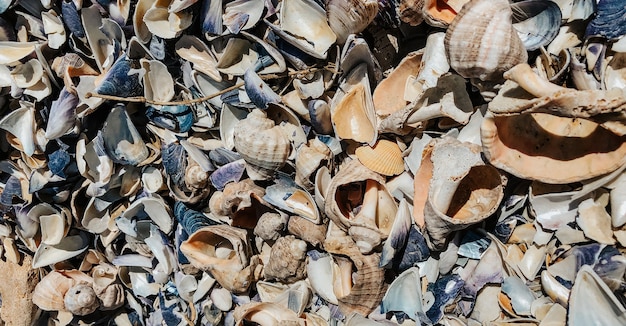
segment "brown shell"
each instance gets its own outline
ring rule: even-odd
[[[404,162],[401,150],[397,143],[387,140],[381,139],[372,147],[367,145],[357,148],[355,151],[356,156],[363,165],[372,170],[383,175],[390,176],[397,175],[401,173],[405,170],[404,166]]]
[[[234,131],[234,145],[238,153],[243,157],[246,162],[246,169],[251,179],[256,180],[265,180],[272,176],[274,172],[281,168],[285,163],[291,151],[291,145],[288,138],[283,132],[281,128],[276,126],[273,120],[267,118],[263,111],[256,109],[251,112],[246,118],[237,122]]]
[[[282,283],[291,283],[303,279],[306,275],[306,257],[307,246],[306,242],[296,238],[292,235],[279,238],[271,248],[270,258],[264,268],[264,272],[266,280],[276,280]]]
[[[476,78],[484,81],[489,80],[498,81],[502,80],[502,74],[517,64],[527,61],[528,55],[524,46],[512,24],[512,12],[508,0],[473,0],[465,5],[451,23],[447,30],[444,42],[450,65],[457,73],[466,78]]]
[[[379,267],[380,256],[379,252],[368,255],[361,254],[354,241],[348,236],[344,235],[341,236],[328,237],[324,244],[325,249],[332,254],[336,261],[350,264],[357,270],[352,275],[352,287],[346,295],[338,295],[339,307],[343,314],[347,316],[355,312],[366,316],[374,310],[380,303],[386,291],[387,286],[384,280],[385,269]]]
[[[314,185],[310,177],[314,176],[319,167],[325,161],[329,161],[332,154],[328,146],[318,139],[316,138],[308,141],[306,145],[299,147],[295,158],[296,172],[295,182],[310,192],[314,189]]]
[[[481,127],[481,137],[485,156],[493,165],[521,178],[559,184],[575,182],[591,178],[611,172],[626,163],[626,137],[617,135],[589,120],[567,118],[541,113],[530,113],[507,116],[486,116]]]

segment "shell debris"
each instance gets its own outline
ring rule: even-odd
[[[626,9],[622,0],[324,0],[162,0],[158,1],[0,0],[0,266],[9,282],[0,287],[0,325],[345,325],[549,325],[625,324],[626,248]]]

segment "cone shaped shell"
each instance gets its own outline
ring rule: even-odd
[[[386,140],[379,140],[375,145],[371,147],[367,145],[357,148],[355,152],[358,159],[363,165],[372,170],[383,175],[390,176],[399,174],[404,171],[404,161],[402,156],[402,152],[397,144],[394,142]]]

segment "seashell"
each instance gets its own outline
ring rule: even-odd
[[[46,12],[42,12],[42,21],[44,29],[48,39],[48,46],[53,49],[59,49],[66,41],[66,36],[65,29],[63,23],[60,18],[54,10],[50,10]]]
[[[475,78],[484,81],[492,80],[497,81],[501,80],[503,73],[517,64],[526,62],[528,55],[512,24],[512,12],[508,1],[472,1],[463,7],[447,29],[444,41],[451,68],[466,78]],[[479,48],[481,52],[475,51],[467,50],[473,48]]]
[[[174,215],[179,223],[187,234],[193,234],[199,229],[203,227],[211,225],[215,225],[216,223],[210,219],[204,214],[198,211],[188,208],[184,203],[180,202],[176,202],[174,206]]]
[[[264,212],[269,211],[267,204],[263,198],[265,191],[262,187],[257,185],[250,179],[245,179],[236,183],[230,183],[226,185],[223,192],[215,192],[210,199],[209,203],[209,207],[212,214],[217,217],[224,220],[232,220],[231,225],[253,229],[258,219]]]
[[[148,150],[141,136],[131,120],[123,105],[118,105],[112,109],[107,118],[102,133],[104,143],[104,147],[108,155],[114,162],[123,164],[138,165],[143,161],[148,158]]]
[[[143,90],[140,83],[140,77],[138,73],[131,73],[131,60],[123,56],[115,61],[110,69],[107,71],[95,90],[97,94],[118,96],[123,97],[130,97],[143,95]]]
[[[597,8],[595,11],[596,15],[589,23],[585,31],[585,40],[594,37],[601,37],[606,39],[609,41],[614,41],[626,34],[626,30],[623,26],[624,19],[626,19],[626,9],[617,1],[607,0],[597,1]]]
[[[264,275],[266,280],[276,280],[285,283],[291,283],[305,278],[306,268],[306,253],[307,245],[304,241],[297,239],[292,235],[278,238],[272,247],[269,261],[264,267]]]
[[[513,25],[524,45],[527,51],[534,51],[542,46],[546,46],[555,38],[559,31],[561,24],[561,10],[556,2],[545,2],[533,0],[527,0],[511,4],[511,9],[513,13]]]
[[[276,126],[273,121],[267,118],[265,113],[260,110],[253,110],[246,118],[237,123],[234,133],[234,143],[238,153],[247,161],[246,169],[250,177],[254,180],[261,180],[269,178],[273,173],[284,165],[291,149],[290,143],[279,127]]]
[[[222,78],[216,66],[217,64],[217,59],[214,52],[211,51],[206,44],[196,37],[191,35],[183,35],[176,43],[175,48],[178,55],[182,58],[192,63],[194,70],[206,75],[210,77],[212,81],[221,82]]]
[[[43,243],[39,245],[33,257],[33,268],[38,268],[53,264],[75,257],[87,250],[88,246],[87,239],[85,235],[81,233],[81,234],[64,237],[58,244],[50,245]]]
[[[100,302],[99,310],[107,311],[110,310],[114,310],[124,305],[125,301],[125,294],[124,287],[120,284],[111,284],[105,288],[101,293],[95,293]]]
[[[324,162],[327,162],[331,160],[331,152],[327,145],[315,137],[314,139],[309,140],[305,145],[298,147],[295,159],[296,171],[295,182],[309,192],[314,189],[314,184],[313,179],[319,167],[324,165]]]
[[[404,162],[402,152],[397,143],[382,139],[379,140],[371,147],[367,145],[359,147],[355,151],[356,156],[363,165],[377,173],[388,176],[398,175],[404,171]]]
[[[374,105],[377,115],[383,117],[399,111],[408,105],[411,100],[395,95],[392,96],[394,90],[400,89],[404,89],[411,78],[418,75],[421,70],[423,51],[410,52],[405,56],[391,73],[377,85],[372,96]]]
[[[220,167],[213,172],[209,177],[213,186],[220,191],[224,190],[225,186],[230,182],[239,182],[241,179],[245,170],[246,165],[244,159],[240,159],[235,161],[228,163]]]
[[[234,316],[236,321],[235,325],[240,326],[248,322],[253,322],[262,325],[276,325],[282,323],[288,323],[296,325],[304,324],[304,320],[300,319],[296,313],[277,303],[265,302],[251,302],[237,307],[236,306]]]
[[[571,291],[568,313],[568,320],[571,325],[582,325],[592,323],[613,324],[617,325],[625,322],[625,314],[626,310],[623,305],[606,285],[593,270],[590,266],[582,266],[578,272]],[[589,310],[589,302],[594,302],[594,309]]]
[[[167,234],[167,233],[171,232],[172,226],[172,215],[169,208],[161,197],[155,194],[149,197],[143,197],[134,201],[120,216],[129,220],[133,220],[133,217],[143,218],[144,217],[148,217],[158,226],[160,230]]]
[[[435,282],[428,285],[426,293],[423,293],[423,298],[427,296],[432,298],[434,295],[434,301],[431,307],[426,312],[427,317],[429,318],[431,322],[436,323],[442,319],[444,310],[458,295],[458,294],[464,285],[464,282],[458,274],[451,274],[440,278]]]
[[[429,25],[437,27],[446,28],[454,19],[461,10],[462,7],[469,1],[465,0],[457,0],[453,1],[449,0],[425,0],[423,3],[422,10],[423,18]]]
[[[333,255],[333,257],[338,266],[337,274],[334,278],[334,291],[337,298],[341,312],[345,315],[355,312],[364,315],[369,315],[380,302],[386,290],[386,286],[383,281],[384,269],[378,267],[380,256],[378,253],[363,255],[352,239],[344,234],[338,237],[334,237],[328,236],[324,244],[324,248]],[[353,274],[353,268],[357,268],[355,274]],[[329,233],[334,232],[329,229]]]
[[[476,144],[462,143],[451,138],[445,138],[435,142],[431,153],[425,155],[425,159],[431,157],[432,166],[425,167],[425,176],[432,176],[426,202],[419,205],[414,201],[417,214],[423,214],[429,238],[429,247],[433,249],[437,248],[441,249],[445,244],[447,235],[452,231],[465,228],[486,218],[495,212],[503,196],[503,189],[506,179],[493,168],[483,164],[479,148]],[[454,168],[445,166],[452,157],[459,157],[455,162],[464,162],[463,166],[458,163]],[[415,178],[416,182],[421,179],[419,171]],[[462,194],[468,198],[463,199],[458,198]],[[420,207],[424,204],[423,213]],[[452,153],[452,147],[457,148]],[[416,196],[420,193],[416,190]]]
[[[322,100],[311,100],[308,104],[308,111],[312,126],[316,132],[323,134],[331,134],[333,130],[332,127],[332,123],[330,113],[330,107],[326,101]]]
[[[251,249],[247,241],[246,233],[244,230],[226,225],[213,225],[202,228],[191,234],[189,238],[181,244],[180,249],[194,266],[203,270],[210,272],[220,285],[232,292],[237,293],[241,293],[246,291],[255,276],[255,259],[251,259]]]
[[[612,235],[611,216],[606,212],[605,207],[608,203],[608,193],[599,192],[596,196],[598,198],[588,198],[579,203],[578,214],[576,218],[577,223],[584,233],[586,237],[591,239],[600,243],[612,245],[615,244],[615,240]]]
[[[157,60],[151,60],[141,59],[140,62],[143,72],[144,97],[149,100],[163,102],[169,102],[174,96],[174,82],[171,75],[168,71],[166,65]]]
[[[401,274],[392,282],[384,296],[381,303],[381,313],[394,312],[404,312],[412,319],[416,321],[427,319],[422,305],[422,290],[420,284],[421,283],[419,271],[417,267],[412,267]]]
[[[23,152],[28,156],[32,156],[35,152],[37,144],[35,138],[36,127],[34,112],[34,108],[25,106],[12,111],[0,120],[0,129],[3,129],[15,136],[21,145]]]
[[[296,215],[290,217],[287,225],[287,229],[289,233],[294,235],[312,245],[319,247],[323,243],[326,236],[327,228],[327,224],[316,224],[310,220],[300,216]]]
[[[69,288],[65,294],[64,298],[65,308],[74,315],[83,316],[93,313],[99,306],[99,300],[90,284],[78,283]]]
[[[541,113],[531,113],[507,117],[486,115],[481,128],[481,135],[485,155],[494,166],[505,170],[517,176],[549,183],[567,183],[583,180],[611,172],[621,165],[623,143],[620,137],[610,132],[591,121],[580,119],[563,118]],[[532,167],[538,164],[543,166],[540,171],[534,171]],[[605,144],[605,148],[598,148],[597,144]],[[520,145],[522,144],[531,145],[532,149]],[[515,159],[511,160],[511,155],[515,155]],[[586,150],[593,146],[593,151]],[[597,166],[596,162],[605,163]],[[532,152],[532,156],[527,155]]]
[[[280,96],[273,91],[270,86],[261,79],[254,70],[248,68],[244,74],[244,87],[247,94],[250,100],[257,108],[262,109],[267,109],[270,103],[279,103],[281,100]]]
[[[76,108],[79,100],[77,96],[64,87],[61,91],[57,100],[53,102],[50,109],[50,113],[45,135],[48,140],[56,139],[71,131],[74,127],[76,122]]]
[[[327,56],[327,51],[338,38],[328,24],[325,11],[316,2],[309,0],[286,0],[282,5],[279,16],[280,26],[272,24],[266,20],[267,25],[280,37],[294,46],[317,59],[325,59]]]
[[[468,276],[463,275],[465,284],[461,292],[461,296],[469,301],[467,304],[461,304],[461,308],[465,315],[471,311],[481,315],[485,312],[477,309],[476,305],[478,304],[480,293],[485,290],[488,284],[500,284],[503,280],[503,265],[502,258],[498,252],[497,245],[493,243],[488,245],[482,256],[474,268],[466,265],[464,272],[467,271]]]
[[[341,169],[330,182],[326,196],[330,200],[326,200],[325,211],[329,218],[333,221],[342,229],[350,232],[362,252],[368,253],[389,235],[397,210],[397,205],[384,186],[384,179],[379,175],[368,169],[355,159]]]
[[[337,38],[336,42],[340,45],[344,44],[348,35],[361,33],[374,19],[378,13],[378,3],[370,0],[361,1],[339,0],[328,0],[325,8],[329,26],[335,34]]]
[[[322,219],[312,196],[306,191],[297,186],[294,181],[285,175],[278,172],[274,185],[268,186],[263,197],[265,200],[274,206],[293,214],[296,214],[309,220],[317,224],[321,224]]]
[[[257,1],[243,1],[239,0],[237,1],[233,1],[226,4],[224,10],[224,18],[223,16],[224,23],[231,32],[235,34],[242,30],[248,30],[255,26],[261,20],[265,7],[263,1],[255,0]],[[239,16],[245,16],[246,20],[241,27],[234,31],[229,23],[231,20],[235,20],[235,22]]]
[[[20,60],[34,52],[37,44],[37,42],[26,42],[4,41],[0,41],[0,48],[2,55],[0,55],[0,64],[4,65],[12,63]]]
[[[168,6],[171,1],[155,1],[150,8],[146,10],[142,18],[146,27],[152,34],[164,39],[172,39],[177,37],[192,24],[192,13],[188,11],[169,12]]]
[[[287,215],[283,214],[275,213],[271,212],[267,212],[261,215],[254,229],[254,234],[262,239],[267,242],[271,241],[275,241],[282,236],[283,232],[286,228],[289,219]]]
[[[344,139],[351,139],[358,142],[366,143],[373,145],[377,138],[376,119],[367,73],[367,66],[364,64],[360,64],[348,72],[347,76],[340,83],[339,89],[335,94],[331,103],[331,118],[337,137]]]
[[[333,288],[334,286],[334,278],[338,276],[338,266],[334,264],[332,256],[328,254],[313,250],[308,253],[309,259],[306,266],[307,274],[307,278],[314,292],[319,296],[330,303],[337,305],[338,301]]]
[[[35,287],[32,294],[32,299],[33,303],[43,310],[50,311],[66,311],[64,299],[65,295],[70,288],[74,285],[75,281],[58,271],[52,271],[42,278]]]

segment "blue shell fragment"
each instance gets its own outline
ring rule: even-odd
[[[110,70],[106,73],[103,81],[96,89],[96,93],[104,95],[110,95],[122,97],[134,97],[143,95],[143,88],[140,81],[140,77],[139,73],[131,73],[131,61],[124,56],[122,56],[114,63]]]
[[[597,4],[596,16],[588,23],[585,33],[585,38],[587,39],[593,37],[601,37],[613,42],[626,34],[626,3],[622,0],[600,0]]]
[[[190,130],[195,120],[193,111],[189,105],[167,105],[165,106],[150,106],[146,111],[146,117],[157,126],[176,132],[186,132]]]
[[[426,313],[427,317],[435,324],[443,317],[445,307],[449,304],[454,301],[459,294],[464,285],[464,282],[458,274],[451,274],[440,278],[434,283],[428,284],[427,290],[433,294],[435,298],[435,301],[431,307]]]
[[[70,155],[65,150],[59,149],[48,155],[48,167],[53,174],[65,178],[64,170],[70,162]]]
[[[186,233],[190,235],[197,231],[199,229],[206,226],[212,225],[216,225],[217,223],[209,218],[201,212],[188,208],[184,203],[177,201],[174,206],[174,214],[177,220],[181,225]]]

